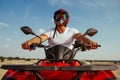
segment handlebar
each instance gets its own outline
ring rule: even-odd
[[[75,47],[72,49],[77,51],[79,50],[82,51],[85,51],[91,46],[87,44],[77,43],[72,45]],[[39,49],[41,47],[45,49],[45,51],[47,47],[48,48],[51,46],[47,46],[39,43],[34,43],[30,45],[30,48],[33,50],[35,50],[37,46]],[[97,47],[101,47],[101,45],[97,45]]]
[[[41,47],[46,48],[50,47],[42,44],[36,43],[34,43],[30,45],[30,49],[31,47],[34,51],[36,48],[37,47]]]

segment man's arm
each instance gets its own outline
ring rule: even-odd
[[[86,44],[90,45],[90,48],[88,49],[95,49],[99,46],[98,45],[97,43],[92,41],[88,38],[84,36],[82,37],[81,38],[82,34],[80,33],[78,33],[74,35],[73,38],[80,42],[81,42],[81,40],[85,42]]]
[[[42,34],[40,35],[41,39],[37,37],[35,37],[23,43],[22,44],[22,48],[27,50],[31,50],[30,45],[34,43],[41,43],[47,40],[48,38],[49,37],[45,34]]]

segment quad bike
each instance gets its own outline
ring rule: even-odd
[[[6,65],[2,65],[1,68],[4,69],[8,69],[8,70],[4,75],[2,79],[3,80],[116,80],[116,78],[112,71],[113,70],[117,69],[117,66],[108,64],[85,64],[81,63],[81,61],[74,59],[73,59],[77,52],[80,51],[84,51],[90,46],[80,42],[82,43],[80,43],[76,41],[74,45],[73,43],[74,47],[73,50],[68,49],[68,48],[61,45],[57,45],[51,48],[50,48],[47,46],[41,44],[35,43],[31,45],[31,48],[34,49],[37,47],[41,47],[44,48],[45,53],[46,57],[45,59],[40,59],[37,63],[26,65]],[[21,29],[26,35],[29,34],[35,35],[41,39],[38,35],[37,35],[27,26],[23,26]],[[97,33],[97,30],[93,28],[89,28],[81,37],[82,37],[86,35],[92,36]],[[99,44],[98,46],[100,46]]]

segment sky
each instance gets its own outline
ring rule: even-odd
[[[21,30],[20,31],[21,26],[30,26],[34,32],[38,35],[47,30],[51,28],[55,27],[53,20],[53,15],[55,11],[61,8],[67,10],[70,16],[70,20],[68,26],[69,27],[73,27],[77,29],[82,33],[83,33],[88,29],[92,27],[97,29],[99,31],[98,32],[95,36],[91,37],[87,36],[91,40],[96,42],[102,46],[97,49],[84,52],[79,52],[77,53],[75,58],[77,59],[88,60],[120,60],[120,33],[120,0],[0,0],[0,50],[0,56],[9,57],[17,57],[34,58],[38,58],[42,59],[46,56],[43,50],[38,48],[36,50],[32,51],[24,50],[21,48],[21,44],[26,41],[34,37],[33,35],[27,35],[23,34]],[[47,42],[43,43],[47,45]]]

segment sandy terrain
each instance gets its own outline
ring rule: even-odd
[[[0,66],[3,64],[31,64],[37,62],[37,60],[26,61],[24,60],[5,60],[4,62],[0,62]],[[120,80],[120,67],[120,63],[115,64],[119,67],[119,69],[113,71],[117,78],[117,80]],[[96,64],[94,63],[101,64],[101,63],[104,64],[113,64],[115,63],[109,62],[92,62],[92,64]],[[6,71],[7,70],[4,70],[0,69],[0,80],[1,80],[2,77]]]

